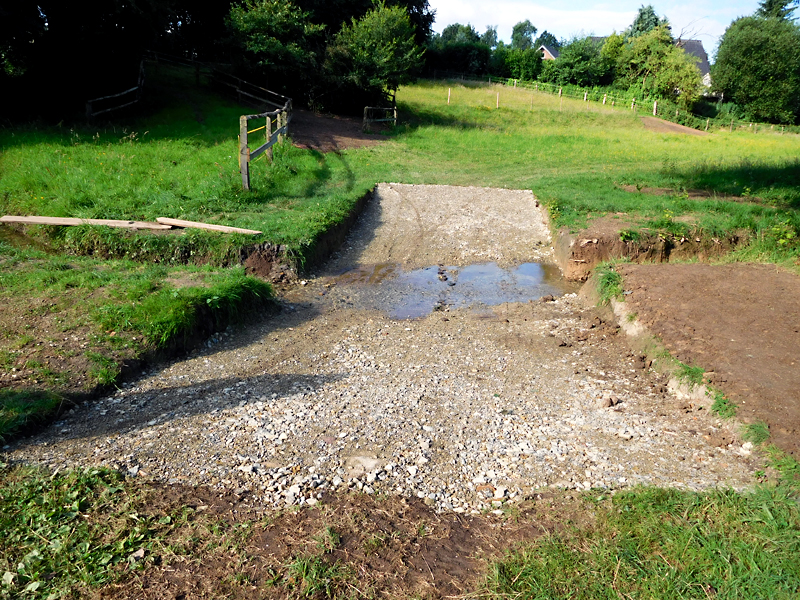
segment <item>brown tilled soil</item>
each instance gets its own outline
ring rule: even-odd
[[[159,516],[189,512],[185,523],[171,530],[164,545],[145,554],[142,559],[148,568],[126,573],[119,583],[88,593],[91,598],[138,599],[255,598],[324,597],[337,593],[344,597],[441,598],[460,596],[478,587],[485,572],[485,560],[501,556],[507,549],[548,534],[570,522],[582,523],[594,517],[579,500],[562,493],[540,495],[512,519],[492,516],[437,514],[420,500],[395,497],[378,498],[365,495],[330,495],[314,508],[265,513],[250,506],[248,498],[203,487],[171,486],[153,486],[146,491],[139,513]],[[318,571],[330,569],[315,581],[328,581],[329,589],[313,592],[311,576],[305,579],[291,566],[316,562]]]
[[[748,264],[711,265],[705,264],[647,264],[620,266],[627,295],[626,300],[641,322],[663,341],[674,357],[687,364],[700,366],[706,371],[709,382],[723,391],[738,407],[738,417],[746,422],[765,421],[769,426],[772,439],[780,448],[800,458],[800,332],[800,277],[770,265]]]

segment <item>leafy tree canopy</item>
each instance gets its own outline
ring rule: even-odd
[[[274,73],[295,74],[304,72],[313,65],[315,57],[307,43],[308,37],[323,30],[323,26],[312,24],[309,20],[310,13],[300,9],[289,0],[244,0],[243,4],[234,5],[231,9],[229,19],[229,27],[245,48],[256,56],[257,63]]]
[[[552,81],[561,84],[569,83],[581,86],[593,86],[604,82],[609,71],[609,67],[601,56],[601,46],[596,41],[589,37],[580,37],[572,40],[561,48],[559,58],[554,61],[544,61],[554,65],[548,67],[548,75]]]
[[[756,12],[756,16],[767,18],[777,18],[783,20],[794,20],[793,13],[797,9],[798,0],[763,0],[759,3],[759,7]]]
[[[631,39],[629,44],[623,45],[616,67],[617,76],[622,79],[630,86],[639,88],[644,93],[675,100],[686,109],[690,108],[699,97],[702,79],[696,64],[697,58],[688,54],[674,45],[670,31],[666,25],[661,25],[647,32]]]
[[[498,45],[497,26],[493,26],[489,25],[491,26],[487,26],[485,33],[480,36],[480,42],[490,48],[494,48]]]
[[[545,30],[537,37],[534,43],[534,47],[538,48],[543,45],[547,46],[548,48],[555,49],[560,49],[560,43],[556,37],[552,34]]]
[[[712,79],[715,90],[724,94],[725,99],[733,101],[744,109],[753,119],[779,123],[800,123],[800,29],[791,22],[778,18],[745,17],[736,20],[727,29],[720,41],[716,61],[712,68]]]
[[[479,43],[480,39],[479,35],[471,24],[463,25],[459,23],[454,23],[449,25],[442,31],[441,38],[441,42],[445,44]]]
[[[421,66],[423,50],[415,43],[413,26],[406,11],[398,6],[389,7],[381,3],[359,20],[353,19],[337,33],[327,52],[326,70],[342,80],[364,90],[372,90],[376,92],[394,92],[402,84],[412,81]]]
[[[512,32],[511,45],[512,49],[522,50],[526,50],[534,46],[534,37],[537,33],[537,29],[529,20],[525,20],[514,25]]]
[[[658,27],[665,27],[669,32],[670,26],[666,17],[659,17],[655,11],[653,5],[642,5],[639,10],[635,19],[625,32],[625,37],[632,38],[649,32]]]

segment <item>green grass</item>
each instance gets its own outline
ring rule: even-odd
[[[22,431],[48,421],[56,415],[64,400],[61,396],[51,392],[42,391],[2,389],[0,393],[0,442],[5,442]]]
[[[104,470],[94,469],[49,475],[43,471],[26,468],[12,468],[2,465],[0,469],[0,530],[0,572],[4,573],[0,591],[1,597],[56,598],[70,595],[85,587],[101,585],[115,578],[114,567],[126,564],[132,553],[148,544],[152,535],[148,520],[133,513],[125,514],[130,498],[120,475]]]
[[[763,487],[743,494],[727,491],[692,493],[653,488],[643,488],[617,493],[610,502],[598,509],[594,525],[572,526],[537,543],[509,553],[506,557],[491,564],[484,598],[576,599],[659,598],[761,598],[765,599],[794,598],[800,593],[800,508],[795,498],[782,489]]]
[[[688,365],[679,361],[678,360],[676,365],[677,367],[676,374],[678,378],[693,385],[697,385],[698,386],[703,384],[704,369],[702,367],[694,365]]]
[[[762,421],[759,421],[754,423],[743,425],[742,436],[745,441],[749,441],[756,445],[762,444],[768,440],[770,436],[768,425]]]
[[[733,418],[736,414],[738,406],[728,398],[720,391],[716,391],[713,393],[714,401],[710,409],[719,416],[726,419]]]
[[[605,263],[599,266],[595,269],[595,275],[597,278],[597,288],[600,305],[608,305],[614,299],[621,299],[623,296],[623,282],[622,277],[614,268],[612,264]]]

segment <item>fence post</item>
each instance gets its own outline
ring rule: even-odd
[[[679,109],[676,109],[676,119],[678,118],[679,114]]]
[[[707,118],[707,122],[705,127],[705,131],[708,131],[709,124],[710,120],[710,118]]]
[[[367,132],[368,128],[368,121],[369,107],[365,106],[363,114],[362,127],[362,132]]]
[[[653,112],[653,116],[657,116],[657,101],[654,101]]]
[[[86,114],[87,120],[91,121],[91,120],[93,116],[92,106],[92,102],[87,100],[86,105]]]
[[[265,134],[266,140],[268,143],[272,136],[272,120],[268,114],[266,117],[265,130]],[[273,162],[273,152],[272,147],[267,149],[266,153],[270,162]]]
[[[635,97],[632,101],[631,106],[631,110],[634,110],[636,101]]]
[[[240,123],[239,148],[239,163],[242,180],[243,189],[246,191],[250,191],[249,160],[250,162],[248,143],[247,139],[248,133],[248,121],[247,116],[240,116]]]
[[[396,104],[394,104],[393,109],[393,123],[394,127],[397,127],[397,108]]]
[[[584,102],[587,102],[588,95],[588,91],[585,91],[584,94]]]
[[[498,91],[496,98],[496,108],[499,109],[499,93]]]
[[[447,104],[450,105],[451,92],[451,88],[448,88],[448,97]]]
[[[606,103],[607,98],[607,94],[604,94],[602,104],[605,105]]]

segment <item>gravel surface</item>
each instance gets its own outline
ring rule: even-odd
[[[186,359],[152,370],[106,399],[77,407],[47,432],[8,449],[12,460],[44,463],[54,467],[104,464],[143,478],[233,488],[266,505],[315,504],[330,489],[419,496],[441,511],[499,510],[546,487],[615,489],[643,483],[692,489],[725,486],[740,489],[752,483],[755,465],[750,446],[737,443],[730,427],[696,405],[667,394],[664,383],[630,352],[615,324],[602,322],[574,292],[546,300],[451,308],[445,303],[426,317],[401,321],[374,307],[376,293],[387,279],[348,277],[353,269],[369,272],[389,263],[395,271],[442,264],[458,268],[477,262],[495,262],[504,267],[531,261],[553,261],[545,219],[530,192],[382,184],[341,252],[316,276],[282,292],[282,314],[257,325],[216,336]]]

